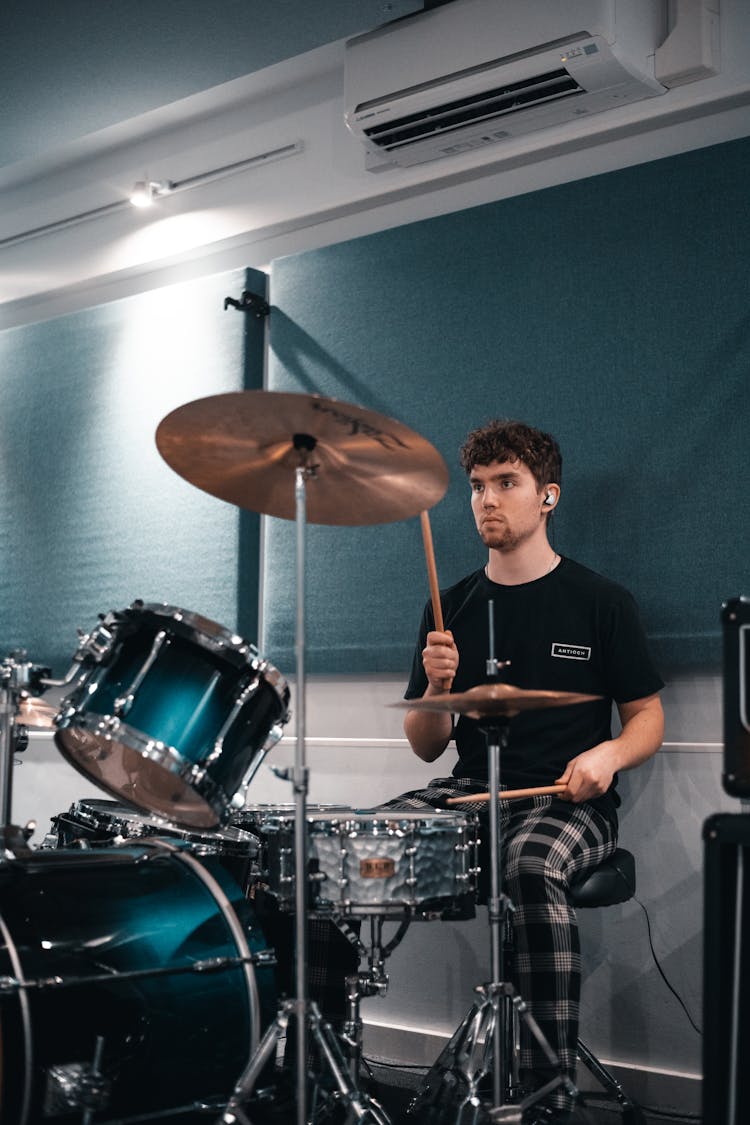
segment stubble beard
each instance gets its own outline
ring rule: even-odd
[[[478,528],[479,534],[485,546],[491,549],[506,553],[513,551],[535,534],[536,528],[529,528],[514,531],[506,522],[502,521],[491,526]]]
[[[486,547],[503,552],[507,552],[513,550],[519,546],[524,537],[514,532],[506,525],[494,525],[490,528],[484,528],[480,529],[480,536]]]

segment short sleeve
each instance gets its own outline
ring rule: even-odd
[[[415,647],[409,681],[404,694],[404,699],[414,699],[422,697],[428,686],[428,682],[424,669],[421,655],[426,643],[427,633],[433,629],[433,618],[431,604],[427,603],[425,607],[419,629],[418,637]]]
[[[625,703],[652,695],[664,688],[664,683],[651,658],[647,639],[635,600],[624,588],[609,608],[606,629],[606,663],[605,672],[609,693],[616,703]]]

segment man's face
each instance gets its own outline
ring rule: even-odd
[[[471,504],[478,532],[487,547],[510,552],[537,533],[546,520],[543,504],[543,489],[538,489],[536,481],[530,470],[523,462],[516,460],[475,466],[468,477],[472,493]]]

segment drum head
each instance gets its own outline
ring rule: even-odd
[[[71,764],[85,776],[114,797],[129,801],[135,806],[180,824],[202,828],[214,828],[221,818],[213,806],[175,771],[122,741],[77,727],[71,727],[57,731],[55,738],[57,745]]]

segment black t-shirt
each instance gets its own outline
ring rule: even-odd
[[[506,586],[491,582],[482,568],[440,594],[445,628],[452,631],[459,653],[459,666],[451,691],[457,694],[486,681],[489,635],[489,604],[492,600],[496,659],[512,661],[500,678],[523,689],[557,690],[600,695],[602,700],[584,704],[523,712],[510,721],[508,746],[501,760],[501,781],[513,788],[553,783],[573,757],[611,737],[611,706],[652,695],[664,686],[652,663],[635,602],[627,590],[564,556],[552,573],[526,584]],[[453,730],[459,757],[453,775],[487,780],[487,743],[479,722],[460,715]],[[431,603],[424,612],[405,699],[421,698],[427,686],[421,655],[428,631],[434,629]],[[616,778],[607,796],[594,802],[608,815],[614,815]]]

